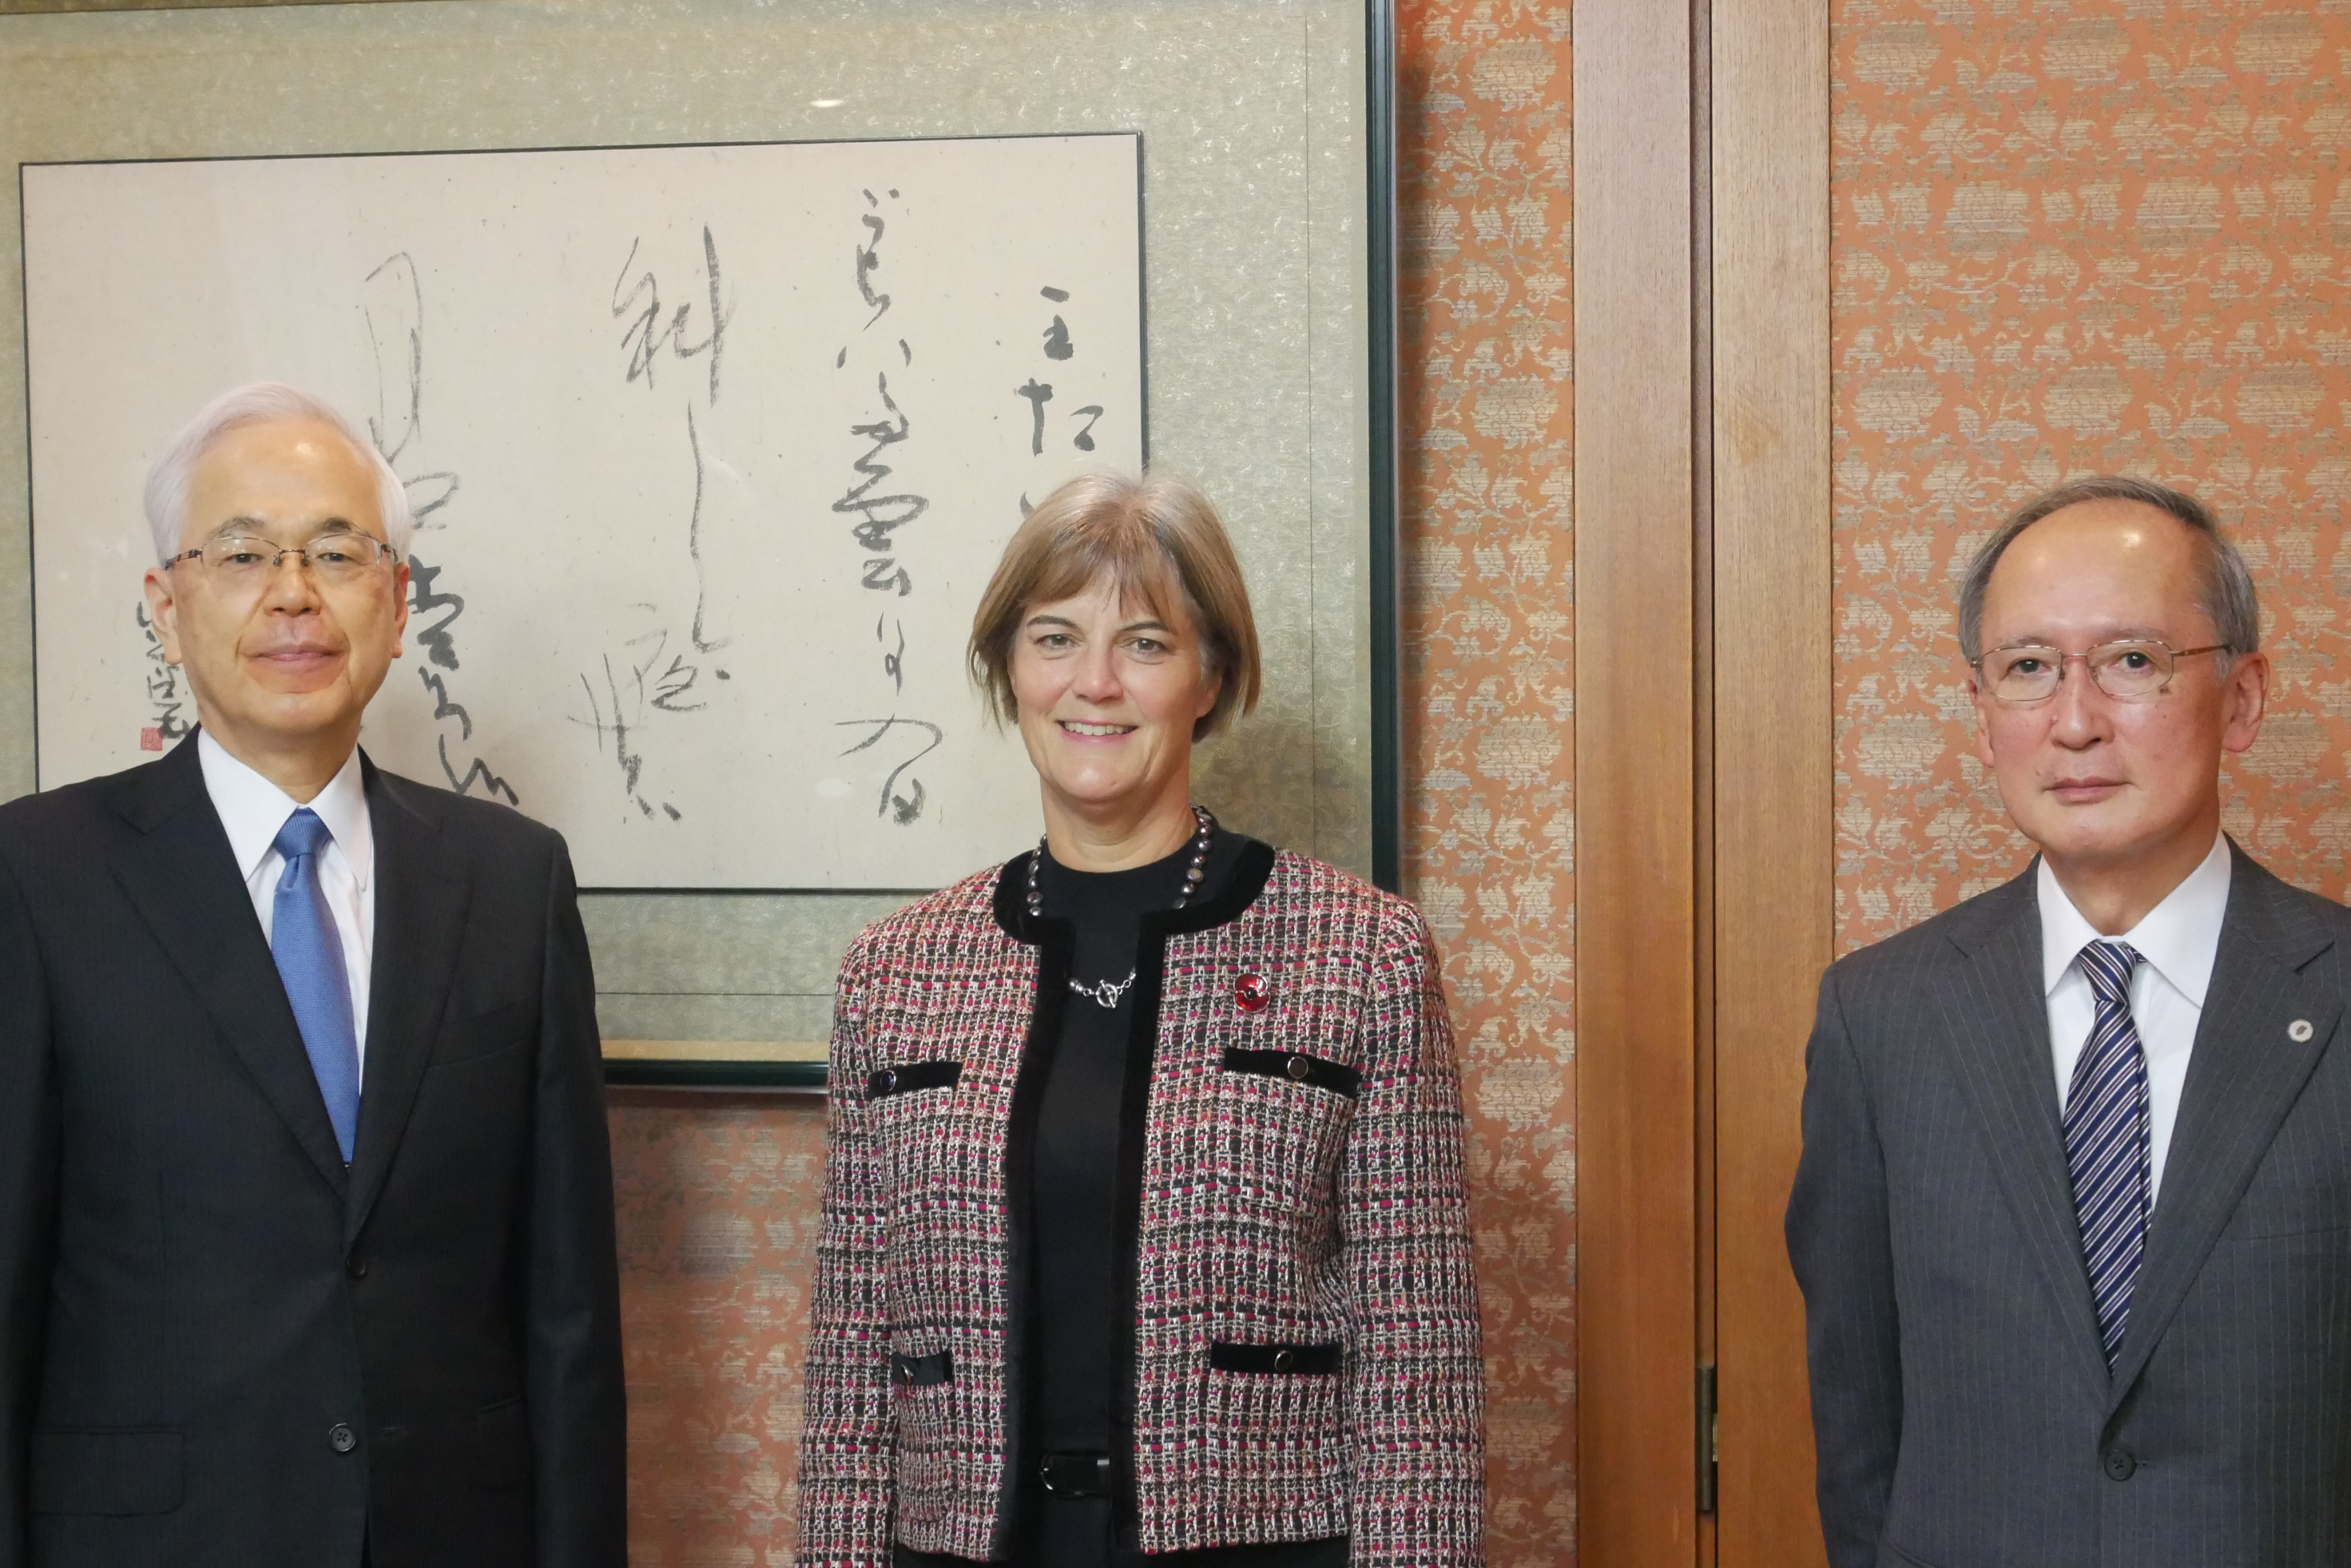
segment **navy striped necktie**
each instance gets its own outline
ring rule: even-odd
[[[2096,998],[2095,1023],[2073,1071],[2064,1119],[2064,1134],[2086,1267],[2106,1359],[2111,1368],[2124,1338],[2134,1288],[2145,1251],[2151,1182],[2147,1073],[2145,1054],[2129,1007],[2129,982],[2142,956],[2122,942],[2093,942],[2083,948],[2078,959]]]

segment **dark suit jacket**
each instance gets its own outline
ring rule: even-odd
[[[610,1165],[589,959],[561,839],[516,813],[365,768],[377,871],[371,1001],[354,1164],[346,1171],[292,1014],[190,742],[145,768],[0,805],[0,1568],[350,1568],[366,1540],[374,1568],[618,1567],[623,1561],[624,1434]]]
[[[2032,873],[1834,966],[1823,985],[1803,1106],[1804,1150],[1786,1225],[1791,1255],[1806,1298],[1821,1513],[1835,1568],[2339,1568],[2351,1562],[2351,1043],[2339,1039],[2351,969],[2351,911],[2286,886],[2236,851],[2228,908],[2124,1343],[2110,1376],[2100,1348],[2063,1149],[2043,983],[2040,917]]]

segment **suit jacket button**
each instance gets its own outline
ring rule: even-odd
[[[1273,1369],[1280,1374],[1286,1374],[1291,1372],[1295,1366],[1296,1357],[1294,1352],[1287,1348],[1277,1351],[1272,1360]]]
[[[1293,1054],[1287,1061],[1285,1070],[1288,1076],[1293,1081],[1302,1082],[1308,1080],[1312,1071],[1312,1065],[1309,1059],[1301,1054]]]
[[[345,1424],[338,1423],[331,1427],[328,1435],[329,1445],[337,1454],[349,1454],[358,1447],[358,1437],[350,1427]]]
[[[347,1262],[347,1275],[354,1281],[366,1278],[370,1264],[364,1255],[353,1255]]]
[[[2128,1480],[2137,1469],[2135,1458],[2126,1450],[2116,1449],[2105,1456],[2104,1466],[2105,1473],[2110,1479],[2119,1482]]]

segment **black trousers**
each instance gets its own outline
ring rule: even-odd
[[[1347,1568],[1349,1542],[1345,1536],[1319,1541],[1211,1548],[1165,1554],[1120,1552],[1113,1545],[1110,1499],[1045,1497],[1041,1499],[1010,1561],[1012,1568]],[[944,1554],[920,1553],[898,1543],[893,1552],[893,1568],[966,1568],[968,1560]]]

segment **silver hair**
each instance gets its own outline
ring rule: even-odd
[[[315,421],[334,427],[376,475],[379,509],[387,541],[405,559],[415,523],[404,486],[379,451],[334,407],[313,394],[277,382],[259,382],[238,387],[215,398],[179,432],[150,467],[144,485],[143,506],[160,564],[177,553],[185,526],[194,468],[207,451],[228,432],[248,425],[278,421]]]
[[[2155,482],[2130,476],[2106,476],[2076,480],[2041,494],[2016,511],[1976,553],[1962,581],[1959,597],[1959,632],[1962,653],[1971,665],[1980,657],[1984,597],[1993,570],[2008,546],[2027,528],[2066,507],[2094,500],[2127,500],[2158,509],[2189,528],[2199,543],[2199,605],[2211,622],[2225,649],[2216,664],[2224,675],[2236,656],[2259,650],[2260,626],[2257,595],[2252,576],[2235,545],[2220,533],[2210,510],[2191,496]]]

